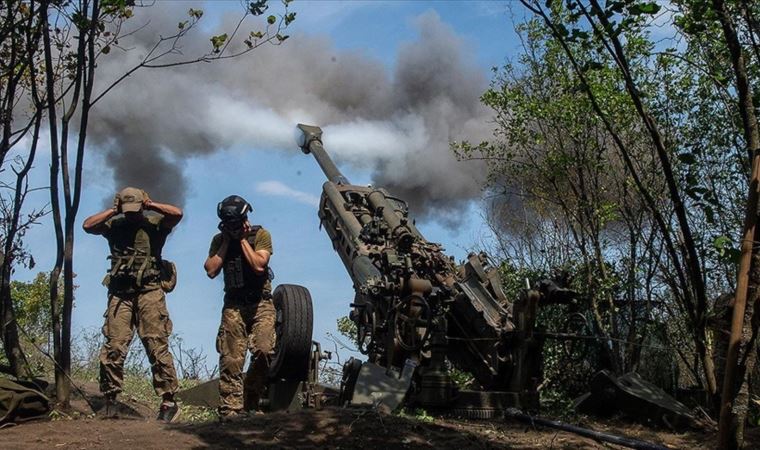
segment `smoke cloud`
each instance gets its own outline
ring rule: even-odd
[[[471,49],[434,13],[426,13],[415,20],[419,38],[401,46],[390,72],[382,63],[360,52],[337,50],[326,36],[294,34],[280,46],[264,46],[237,60],[168,69],[140,69],[132,78],[104,97],[94,116],[90,131],[91,143],[106,153],[105,159],[113,168],[116,188],[128,185],[143,186],[156,197],[183,204],[186,188],[182,160],[242,145],[252,148],[298,151],[293,139],[297,121],[322,126],[325,145],[337,163],[370,170],[374,184],[408,200],[415,216],[451,217],[468,201],[479,196],[486,169],[478,162],[458,162],[450,150],[450,141],[468,140],[478,142],[490,138],[492,113],[478,102],[487,84],[486,76],[470,57]],[[100,81],[113,80],[141,59],[158,34],[176,28],[177,18],[186,14],[187,6],[170,2],[161,2],[149,10],[151,24],[133,36],[138,42],[128,51],[116,56],[116,50],[102,60]],[[201,54],[208,49],[208,32],[198,32],[182,44],[185,55]],[[220,27],[229,31],[234,25],[232,17],[221,21]]]

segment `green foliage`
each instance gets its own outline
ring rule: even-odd
[[[204,13],[203,10],[191,8],[188,11],[188,15],[192,18],[196,20],[200,20]]]
[[[523,291],[527,288],[529,284],[549,276],[548,272],[539,268],[519,267],[504,260],[499,267],[499,272],[505,294],[510,299],[515,299],[519,297]]]
[[[48,275],[44,273],[39,273],[31,282],[11,281],[11,297],[13,302],[16,319],[19,329],[21,346],[31,369],[36,375],[43,375],[52,369],[52,361],[39,350],[49,353],[52,353],[52,323],[49,299]],[[5,356],[3,352],[0,356],[0,362],[5,364]],[[62,297],[63,285],[59,286],[60,297]]]
[[[102,0],[100,3],[101,17],[107,20],[112,18],[116,18],[125,20],[130,18],[133,16],[134,0]],[[102,33],[103,29],[100,30]],[[86,19],[84,19],[85,23]]]
[[[49,298],[49,275],[40,271],[31,282],[11,281],[11,294],[18,324],[36,341],[45,343],[51,330],[52,323]]]
[[[637,15],[644,15],[642,14],[652,15],[656,14],[660,11],[661,7],[655,2],[646,2],[644,3],[634,3],[629,6],[628,10],[630,14]]]
[[[713,247],[716,251],[719,258],[729,261],[733,263],[738,263],[740,255],[740,252],[736,245],[732,243],[730,238],[724,235],[722,235],[715,238],[713,242]]]
[[[337,331],[342,335],[348,338],[353,342],[356,342],[358,337],[356,324],[352,321],[346,316],[341,316],[343,317],[338,318],[336,323],[337,327]]]
[[[698,336],[706,334],[702,319],[708,300],[733,288],[746,197],[749,161],[737,99],[732,62],[711,2],[678,0],[667,5],[649,0],[617,0],[595,3],[574,0],[558,2],[525,1],[536,19],[517,25],[524,51],[502,68],[495,69],[491,87],[482,95],[482,102],[495,111],[495,135],[490,142],[456,144],[457,157],[488,160],[489,172],[489,221],[504,264],[501,271],[511,298],[535,275],[558,276],[581,295],[575,305],[541,309],[539,322],[551,331],[583,324],[584,332],[600,338],[591,344],[565,346],[547,342],[547,394],[567,395],[581,379],[571,380],[555,368],[572,367],[574,375],[610,363],[620,371],[637,369],[663,386],[672,384],[679,368],[687,368],[699,384],[706,380],[705,353],[695,355]],[[760,49],[756,36],[760,5],[755,2],[726,2],[738,29],[752,86],[760,86]],[[673,41],[650,36],[670,16],[678,34]]]
[[[431,423],[435,422],[435,418],[429,414],[425,409],[421,408],[416,408],[412,410],[408,410],[407,408],[402,408],[398,413],[399,417],[409,418],[425,423]]]
[[[540,403],[543,411],[549,412],[547,415],[560,419],[574,419],[578,416],[573,407],[572,398],[565,393],[554,389],[545,389],[540,392]]]
[[[468,389],[474,380],[473,375],[466,371],[453,366],[450,364],[448,364],[448,373],[455,385],[460,389]]]
[[[124,379],[122,399],[127,399],[145,405],[150,405],[157,414],[160,401],[160,397],[156,396],[155,392],[152,386],[152,381],[150,375],[141,375],[127,374]],[[181,404],[182,412],[179,420],[184,423],[206,423],[218,420],[218,415],[215,409],[212,408]],[[179,382],[179,391],[191,388],[201,383],[201,380],[187,380],[181,379]]]
[[[267,0],[258,0],[249,2],[248,7],[250,13],[255,16],[259,16],[264,14],[264,12],[268,9]]]
[[[213,36],[210,39],[211,45],[212,43],[213,51],[216,53],[220,52],[221,47],[224,45],[228,38],[227,32],[219,35]]]

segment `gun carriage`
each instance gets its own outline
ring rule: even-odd
[[[497,269],[491,265],[486,254],[471,254],[461,266],[445,253],[441,245],[426,240],[410,217],[406,202],[379,188],[351,184],[335,165],[323,147],[320,127],[298,124],[301,133],[299,145],[304,153],[313,155],[327,177],[320,200],[319,218],[353,282],[355,293],[349,317],[356,326],[358,349],[369,358],[363,365],[352,359],[344,366],[342,400],[355,403],[356,387],[366,383],[382,386],[376,376],[368,375],[366,381],[361,375],[383,372],[386,376],[409,380],[408,404],[432,408],[498,411],[508,407],[535,409],[538,405],[537,387],[541,378],[541,338],[534,333],[536,307],[542,295],[539,291],[527,290],[518,299],[510,300],[504,294]],[[452,365],[473,375],[478,392],[456,390],[448,369]],[[366,365],[374,366],[374,370],[361,370]]]

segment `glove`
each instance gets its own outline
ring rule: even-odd
[[[114,196],[113,203],[113,209],[117,214],[121,212],[121,200],[119,195],[118,193]]]

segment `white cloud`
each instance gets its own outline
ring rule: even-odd
[[[268,180],[256,184],[255,188],[256,192],[270,195],[290,198],[290,199],[310,206],[317,207],[319,206],[319,197],[312,194],[296,190],[288,186],[281,182],[273,180]]]

